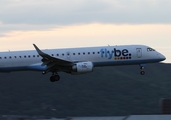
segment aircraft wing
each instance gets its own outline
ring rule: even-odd
[[[46,72],[52,71],[53,72],[56,68],[60,68],[62,66],[70,66],[75,62],[67,60],[59,58],[56,58],[49,55],[43,52],[34,44],[33,45],[38,53],[42,58],[42,63],[43,61],[42,66],[46,65],[47,67],[47,71]]]

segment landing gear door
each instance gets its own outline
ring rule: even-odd
[[[142,49],[141,48],[137,48],[136,50],[137,54],[137,57],[140,58],[142,57]]]

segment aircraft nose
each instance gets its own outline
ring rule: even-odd
[[[164,61],[166,58],[164,55],[160,54],[159,56],[161,61]]]

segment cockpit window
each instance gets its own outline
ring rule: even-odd
[[[151,48],[147,48],[147,51],[150,52],[151,51],[155,51],[155,50]]]

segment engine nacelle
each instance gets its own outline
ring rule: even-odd
[[[74,74],[81,74],[91,72],[93,71],[93,63],[91,62],[79,62],[74,65],[72,67],[73,72],[72,73],[72,74],[76,73]]]

